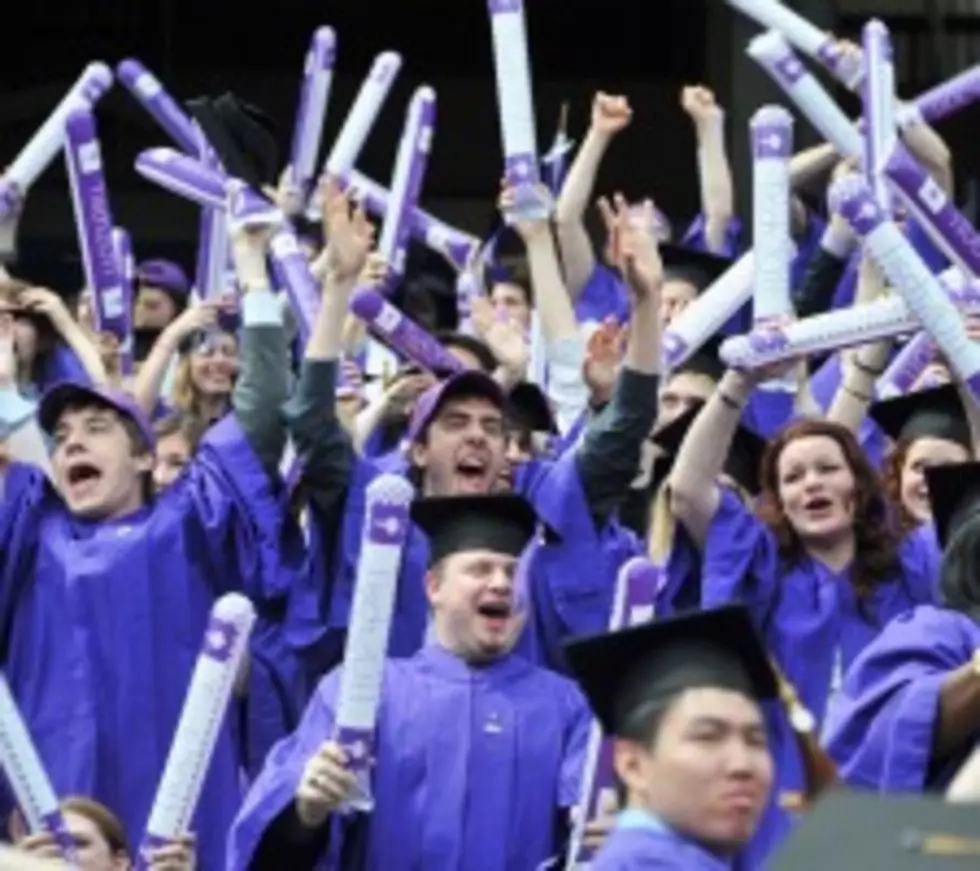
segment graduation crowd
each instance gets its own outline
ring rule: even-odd
[[[99,331],[98,302],[86,289],[37,287],[15,258],[24,191],[0,226],[6,264],[0,276],[0,653],[3,675],[61,809],[37,822],[13,787],[0,795],[12,854],[97,871],[138,867],[160,871],[272,869],[531,871],[540,868],[645,869],[980,868],[980,760],[971,757],[980,730],[980,407],[972,385],[947,361],[942,338],[922,331],[730,369],[721,359],[722,338],[752,330],[751,303],[677,365],[663,365],[669,328],[753,246],[733,194],[724,111],[707,86],[683,87],[679,105],[695,132],[701,201],[689,227],[660,213],[646,191],[596,192],[597,169],[639,111],[625,95],[596,94],[577,150],[560,141],[535,192],[546,211],[522,210],[509,181],[496,194],[500,225],[462,265],[437,243],[413,242],[407,264],[386,263],[354,185],[326,176],[304,190],[276,152],[270,119],[232,94],[187,104],[227,172],[263,195],[278,221],[229,221],[227,285],[207,295],[139,239],[128,337]],[[828,143],[789,160],[792,322],[860,309],[897,293],[841,208],[796,194],[858,170]],[[186,833],[154,838],[147,825],[216,600],[243,593],[256,617]],[[369,547],[393,534],[399,550],[375,721],[366,734],[345,716],[344,662],[365,655],[372,633],[355,631]],[[441,347],[443,364],[352,314],[352,295],[375,287]],[[320,294],[305,323],[270,264],[270,246],[285,233],[294,238]],[[900,140],[937,187],[953,195],[954,155],[925,122],[903,125]],[[896,204],[893,220],[932,274],[951,265],[942,244]],[[913,342],[927,352],[899,389],[888,371]],[[409,514],[381,510],[391,481],[411,485]],[[0,746],[10,784],[19,756]],[[979,323],[966,314],[960,329],[980,340]],[[601,238],[586,229],[593,208],[601,218]],[[0,745],[7,745],[6,707],[0,704]]]

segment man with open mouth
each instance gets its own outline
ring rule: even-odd
[[[240,815],[230,837],[229,869],[317,869],[326,855],[347,871],[396,868],[459,868],[479,857],[479,867],[491,871],[540,868],[563,847],[570,810],[577,799],[590,718],[583,697],[572,682],[513,653],[516,628],[526,612],[527,596],[519,560],[539,522],[531,505],[519,495],[480,495],[424,498],[413,503],[412,518],[430,537],[429,567],[423,584],[432,622],[426,645],[409,659],[389,659],[385,666],[369,781],[373,807],[370,813],[342,813],[357,790],[348,755],[334,739],[342,665],[322,680],[298,730],[273,750]]]

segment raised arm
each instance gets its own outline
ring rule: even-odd
[[[726,239],[729,225],[734,215],[734,188],[725,143],[724,110],[717,104],[713,92],[702,86],[684,88],[681,95],[681,106],[693,121],[697,143],[698,170],[702,212],[704,219],[704,239],[709,252],[721,255],[726,254]]]
[[[133,383],[132,393],[143,411],[148,415],[152,414],[160,397],[160,393],[172,359],[178,352],[183,341],[198,332],[214,326],[217,322],[221,301],[208,300],[190,305],[164,329],[156,340]]]
[[[625,199],[617,196],[613,251],[634,299],[623,364],[610,403],[591,423],[576,455],[579,473],[590,511],[598,527],[620,505],[639,469],[641,450],[656,418],[658,381],[661,359],[660,291],[663,279],[662,266],[653,236],[642,222],[632,222]],[[644,208],[651,223],[653,205],[649,203]]]
[[[271,287],[266,266],[266,254],[272,230],[264,229],[256,231],[240,231],[233,235],[231,248],[238,283],[242,293],[241,307],[243,326],[241,336],[240,369],[232,397],[233,410],[241,428],[267,473],[275,478],[287,438],[281,414],[281,408],[289,393],[288,349],[281,305]]]
[[[314,499],[324,507],[345,491],[353,468],[354,454],[350,438],[336,416],[335,393],[343,345],[343,326],[357,277],[363,266],[372,242],[373,231],[362,210],[358,209],[352,215],[349,200],[328,182],[324,199],[324,223],[328,233],[330,254],[320,307],[308,341],[295,392],[285,408],[290,432],[298,458],[303,465],[303,475]]]
[[[565,277],[565,286],[572,299],[576,299],[587,283],[596,265],[595,253],[585,228],[584,216],[592,195],[599,166],[614,136],[629,125],[633,113],[625,97],[608,95],[600,92],[594,96],[591,125],[565,178],[555,209],[555,224]]]
[[[106,385],[108,378],[98,349],[72,315],[62,299],[54,292],[46,288],[32,287],[20,293],[19,300],[25,309],[45,316],[65,344],[75,355],[90,380],[96,385]]]
[[[854,433],[859,432],[874,396],[876,382],[885,369],[892,344],[889,339],[862,346],[843,356],[843,380],[827,412],[828,419],[844,426]],[[885,292],[885,285],[879,270],[867,256],[861,262],[855,305],[866,304],[880,297]]]

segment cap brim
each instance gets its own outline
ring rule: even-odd
[[[618,694],[637,666],[677,642],[702,640],[706,645],[722,650],[743,666],[756,698],[760,700],[772,698],[777,695],[777,683],[768,655],[744,607],[732,606],[688,614],[599,635],[570,640],[565,646],[566,659],[573,675],[582,688],[598,720],[607,734],[615,734],[617,727],[617,710]]]
[[[92,388],[79,384],[66,382],[55,386],[45,392],[38,408],[37,417],[41,429],[49,435],[53,435],[56,426],[65,408],[76,402],[89,402],[110,407],[115,407],[113,403],[109,402],[104,396]]]
[[[872,871],[963,871],[980,867],[980,840],[976,805],[948,803],[937,797],[905,796],[888,796],[870,792],[853,792],[842,790],[826,794],[805,816],[787,843],[768,864],[771,871],[824,871],[829,866],[847,871],[854,869]]]

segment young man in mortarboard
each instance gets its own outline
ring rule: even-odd
[[[590,866],[595,871],[618,871],[647,867],[673,871],[732,871],[740,849],[749,842],[766,807],[773,781],[773,768],[761,703],[777,695],[777,682],[765,651],[743,607],[701,612],[570,642],[566,650],[572,673],[583,689],[604,732],[613,738],[613,762],[623,809],[616,826]]]
[[[601,546],[613,513],[635,473],[642,443],[653,422],[659,367],[658,286],[638,288],[626,354],[612,401],[590,427],[581,445],[552,464],[538,460],[513,469],[514,490],[529,496],[536,509],[561,539],[539,548],[533,561],[535,600],[525,642],[529,658],[561,667],[560,640],[571,632],[600,628],[607,624],[615,571],[622,559]],[[313,496],[315,539],[330,625],[322,643],[325,662],[329,667],[339,661],[346,631],[364,513],[364,491],[378,471],[376,464],[356,457],[333,412],[333,394],[341,348],[339,333],[330,319],[346,309],[348,289],[321,309],[293,405],[321,410],[316,445],[308,444],[309,434],[291,433],[299,454],[307,458],[308,480]],[[471,495],[492,492],[507,469],[505,413],[506,398],[498,384],[483,372],[467,371],[436,385],[417,399],[409,429],[411,474],[421,496]],[[412,655],[423,642],[427,613],[422,584],[429,548],[423,531],[413,530],[405,550],[389,650],[392,655]]]
[[[429,565],[423,582],[432,620],[428,642],[410,658],[387,661],[370,773],[374,806],[370,813],[340,814],[354,787],[344,751],[334,740],[341,666],[322,681],[297,731],[273,750],[264,771],[251,790],[231,836],[230,871],[317,867],[329,857],[332,866],[350,871],[373,869],[478,867],[491,871],[538,868],[563,847],[570,810],[577,798],[589,720],[584,700],[573,683],[512,653],[528,601],[519,560],[539,523],[530,504],[517,495],[440,496],[416,501],[411,519],[430,536]]]

